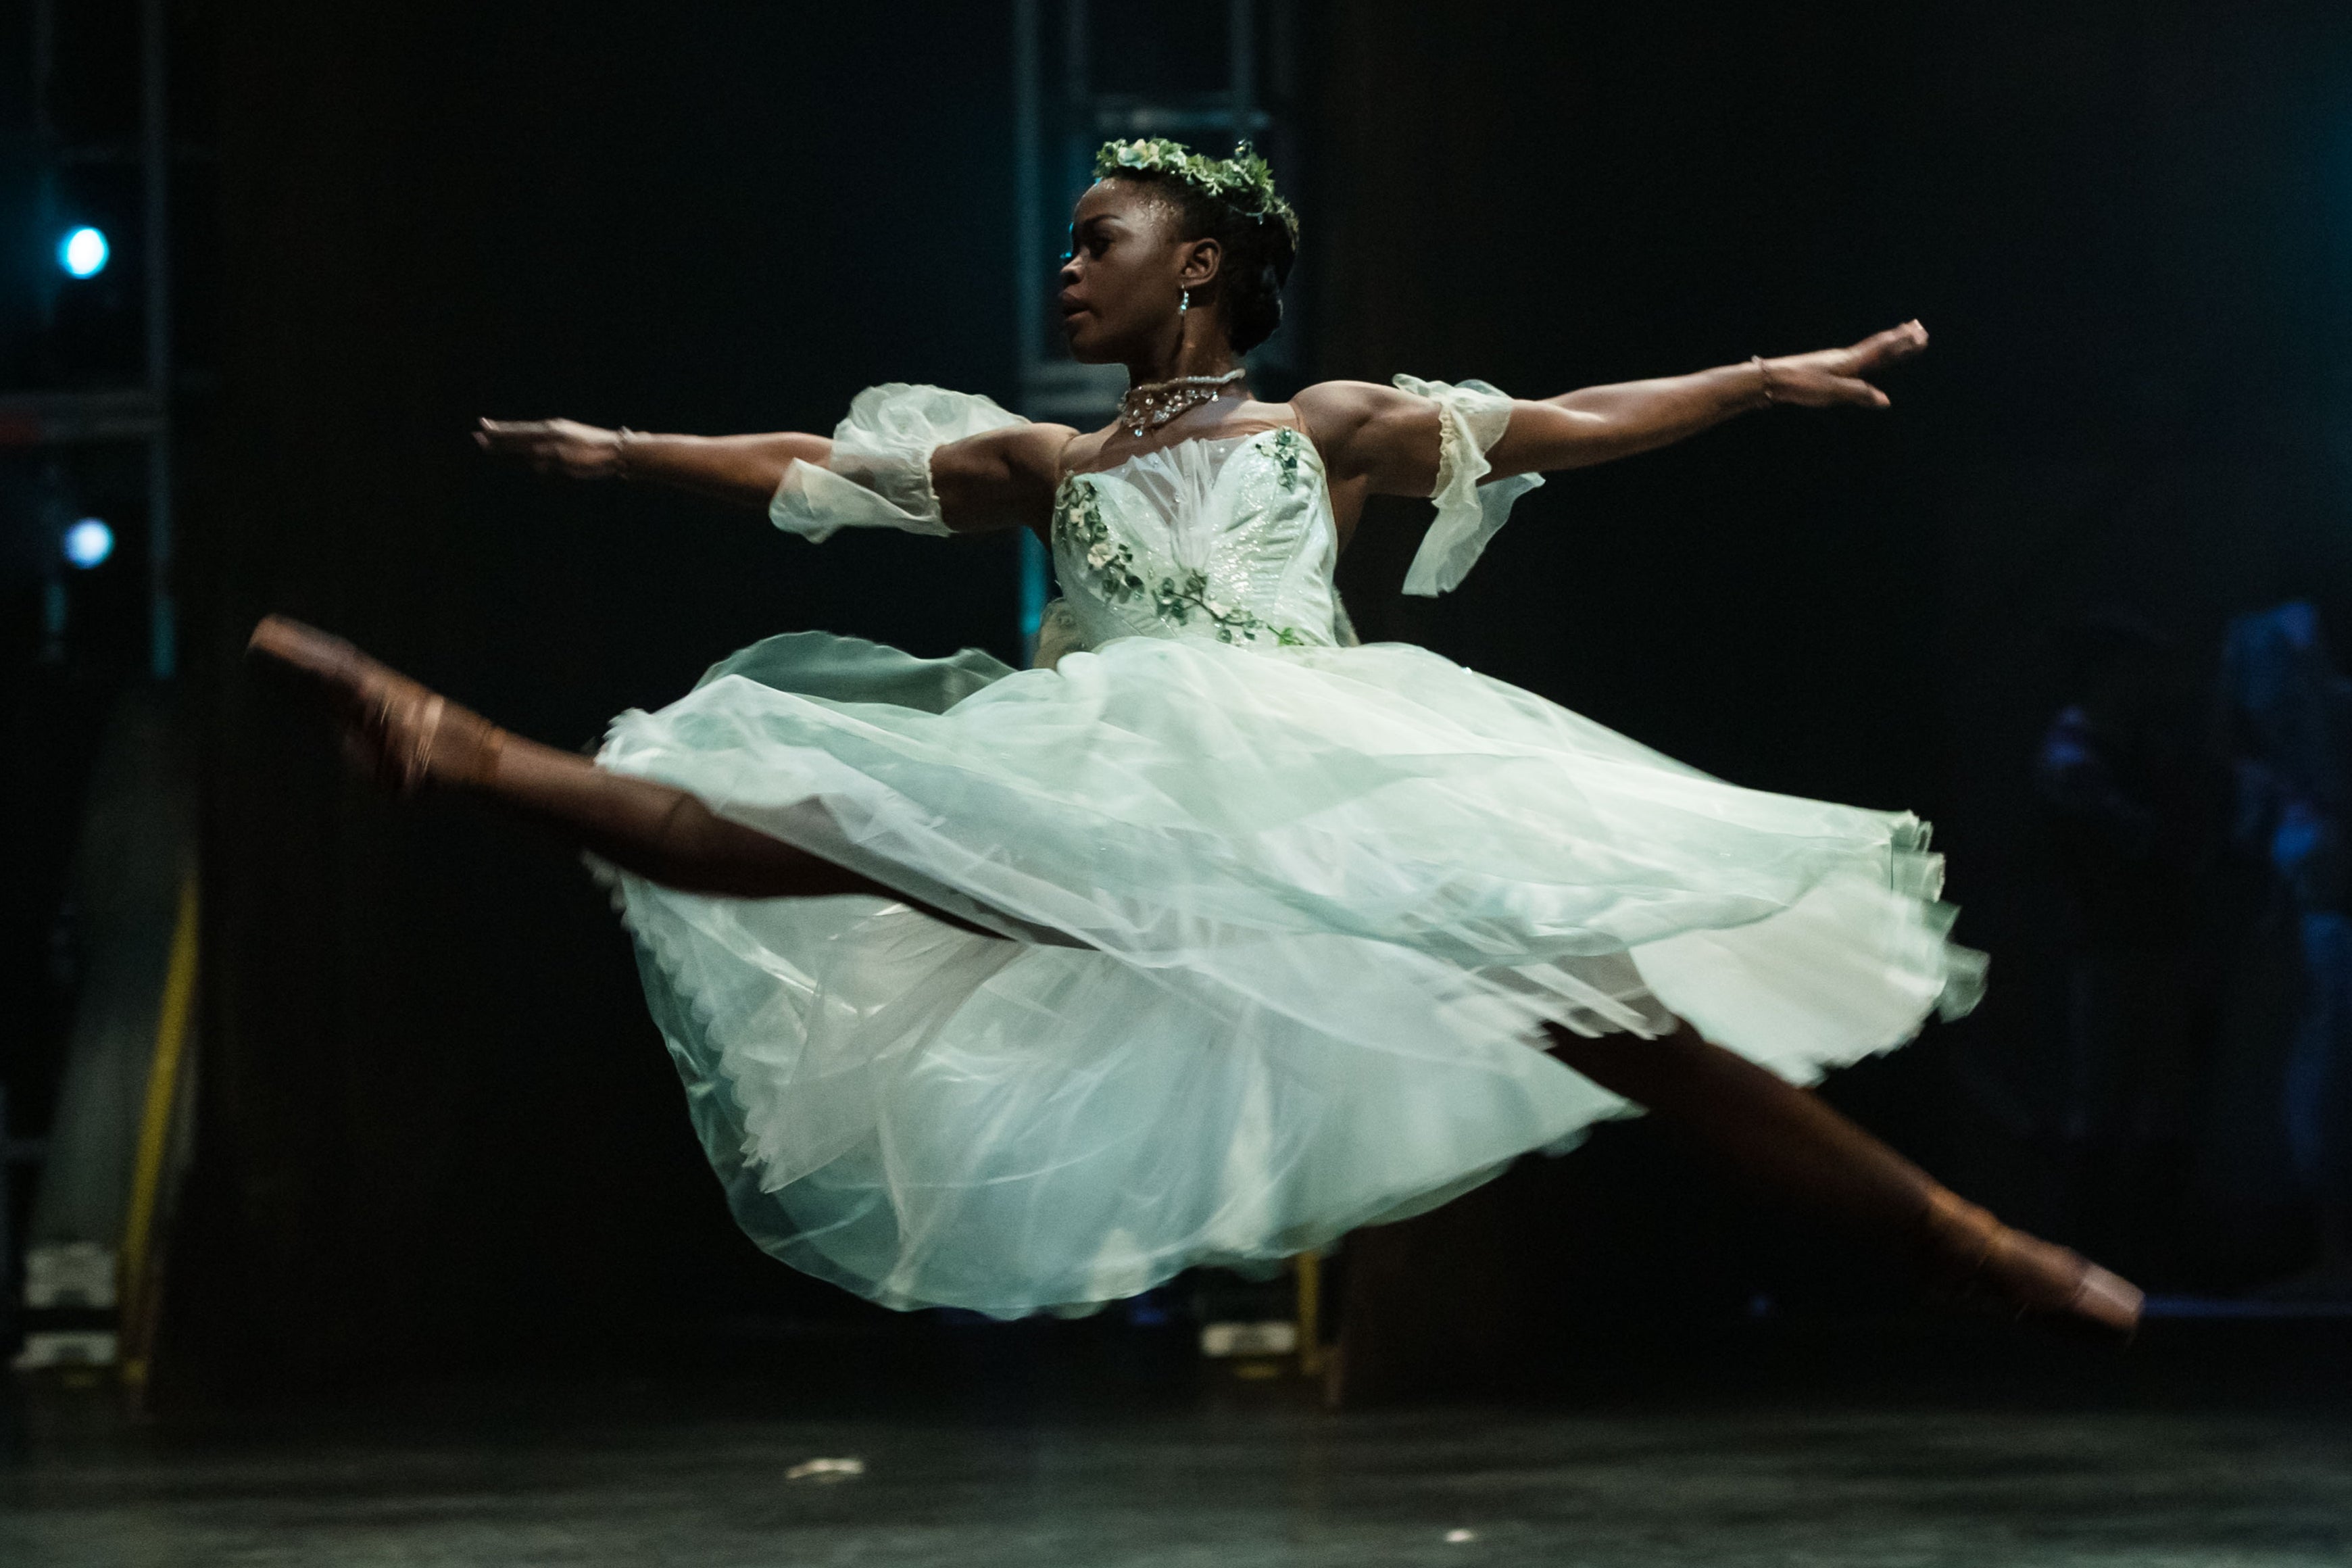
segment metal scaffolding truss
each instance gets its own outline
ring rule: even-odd
[[[145,445],[150,672],[157,679],[169,679],[176,668],[176,615],[172,585],[175,542],[173,501],[172,347],[169,211],[172,145],[168,121],[167,0],[138,0],[140,127],[131,143],[78,143],[59,132],[51,89],[57,55],[58,0],[32,0],[28,93],[34,130],[29,153],[35,178],[35,218],[46,235],[59,226],[59,174],[72,165],[131,163],[138,169],[142,372],[133,384],[77,391],[0,390],[0,447],[24,448],[97,442],[138,442]]]
[[[133,0],[138,30],[133,43],[138,116],[135,134],[103,141],[65,133],[57,99],[61,0],[32,0],[27,9],[29,135],[10,135],[0,151],[30,183],[30,216],[40,243],[54,243],[74,216],[67,191],[73,176],[94,169],[131,171],[136,202],[115,215],[135,238],[138,351],[110,383],[76,384],[69,366],[37,365],[37,387],[0,388],[0,450],[61,452],[69,447],[110,444],[142,447],[146,523],[147,671],[158,682],[175,674],[173,463],[170,201],[173,148],[168,114],[167,0]],[[126,1237],[134,1256],[152,1235],[146,1218],[127,1215],[123,1198],[104,1198],[131,1168],[131,1149],[106,1123],[111,1101],[154,1087],[145,1034],[117,1029],[121,1083],[93,1079],[83,1037],[120,1010],[120,996],[95,984],[80,998],[59,1114],[47,1139],[24,1139],[10,1127],[5,1088],[0,1088],[0,1355],[16,1342],[20,1300],[44,1310],[111,1308],[120,1279],[138,1283],[140,1268],[116,1266]],[[34,1332],[15,1364],[20,1367],[114,1359],[117,1333],[79,1325]],[[59,658],[66,617],[59,538],[45,541],[47,648]],[[26,1167],[37,1168],[39,1193],[27,1237],[11,1234],[12,1184]],[[63,284],[56,272],[44,271],[30,301],[40,338],[52,338]],[[99,1218],[78,1224],[73,1238],[57,1246],[55,1214],[100,1191]],[[168,1128],[186,1106],[167,1080],[162,1110],[148,1106],[144,1121]],[[20,1299],[17,1278],[20,1246],[29,1240],[33,1258]],[[193,984],[194,920],[188,929],[183,1005]],[[37,526],[64,529],[57,492]],[[144,787],[162,797],[172,788],[159,765]],[[78,1073],[85,1087],[77,1102],[98,1112],[76,1116],[72,1086]],[[108,947],[99,967],[112,979],[121,968]],[[162,868],[177,890],[177,845]],[[130,1127],[142,1113],[123,1111],[111,1119]],[[62,493],[54,472],[47,488]]]

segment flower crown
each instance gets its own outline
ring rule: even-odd
[[[1245,141],[1237,144],[1233,158],[1216,161],[1170,140],[1157,138],[1105,142],[1095,154],[1094,174],[1098,179],[1128,172],[1165,175],[1224,203],[1255,220],[1279,219],[1295,248],[1299,240],[1299,222],[1294,208],[1276,193],[1270,166]]]

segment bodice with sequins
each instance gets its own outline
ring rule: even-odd
[[[1335,646],[1337,530],[1320,458],[1312,443],[1294,428],[1280,426],[1246,436],[1192,439],[1143,453],[1110,469],[1068,474],[1057,489],[1052,522],[1052,548],[1068,609],[1088,647],[1122,637],[1198,637],[1256,647]]]

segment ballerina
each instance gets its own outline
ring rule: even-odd
[[[2131,1285],[1966,1203],[1801,1087],[1973,1004],[1983,960],[1948,941],[1939,861],[1916,817],[1751,792],[1706,776],[1549,702],[1409,645],[1357,645],[1333,589],[1333,567],[1370,494],[1433,496],[1437,511],[1405,591],[1450,591],[1539,475],[1664,447],[1754,409],[1887,405],[1873,377],[1925,348],[1916,321],[1837,349],[1523,401],[1475,382],[1323,383],[1281,404],[1256,400],[1239,357],[1276,330],[1298,226],[1261,158],[1211,159],[1156,140],[1106,144],[1075,216],[1058,298],[1073,357],[1129,371],[1117,419],[1092,432],[1020,419],[985,398],[901,384],[869,388],[835,432],[702,438],[548,421],[481,424],[481,446],[552,474],[668,483],[757,508],[811,542],[857,525],[938,535],[1028,527],[1048,541],[1065,594],[1041,666],[1019,672],[974,651],[934,660],[822,632],[773,637],[722,661],[674,705],[621,715],[593,762],[517,737],[320,632],[272,616],[252,642],[330,700],[354,751],[394,789],[470,791],[562,830],[610,883],[703,1145],[744,1231],[774,1257],[891,1307],[1081,1310],[1143,1290],[1197,1263],[1263,1268],[1359,1226],[1423,1212],[1607,1118],[1649,1110],[1687,1127],[1747,1173],[1912,1254],[1934,1282],[2025,1316],[2126,1335],[2141,1306]]]

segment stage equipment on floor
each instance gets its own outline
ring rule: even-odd
[[[193,1035],[200,927],[193,810],[163,697],[145,689],[124,695],[115,712],[89,796],[73,879],[73,905],[83,972],[62,1084],[28,1230],[24,1295],[28,1331],[14,1364],[25,1372],[64,1365],[116,1366],[134,1392],[144,1383],[160,1294],[160,1243],[192,1142]]]

